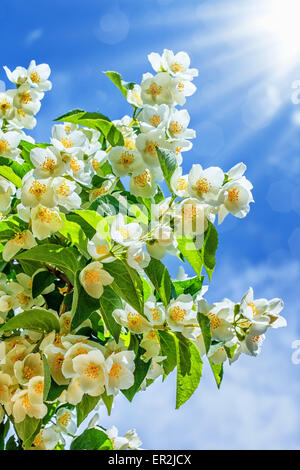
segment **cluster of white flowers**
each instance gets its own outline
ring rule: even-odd
[[[12,72],[5,66],[6,75],[17,87],[0,94],[0,156],[8,165],[8,171],[0,176],[1,250],[3,266],[10,266],[0,277],[0,324],[4,324],[15,316],[30,309],[42,309],[56,320],[57,331],[47,332],[18,328],[10,332],[0,330],[0,423],[6,413],[17,425],[27,417],[43,419],[52,403],[59,403],[55,413],[56,422],[43,427],[35,437],[32,449],[53,449],[60,443],[64,445],[64,435],[74,435],[76,428],[72,411],[85,397],[114,397],[122,390],[129,390],[134,384],[137,354],[148,368],[138,388],[145,389],[148,384],[165,373],[161,335],[170,333],[171,338],[183,337],[194,344],[202,357],[205,353],[213,364],[233,362],[243,353],[255,356],[259,353],[267,329],[285,326],[286,322],[279,314],[284,305],[280,299],[254,299],[251,287],[238,304],[228,299],[209,305],[203,297],[208,287],[203,287],[198,271],[196,295],[182,289],[178,296],[170,278],[170,290],[174,289],[166,301],[157,291],[147,270],[151,262],[164,258],[167,253],[182,257],[179,239],[192,240],[192,249],[199,252],[217,216],[219,225],[229,213],[238,218],[246,217],[253,201],[251,184],[244,175],[247,166],[239,162],[226,173],[219,167],[202,168],[200,164],[194,164],[189,173],[184,174],[182,153],[191,149],[196,132],[189,128],[190,116],[186,110],[179,109],[196,90],[193,80],[199,72],[191,67],[187,53],[164,50],[162,55],[151,53],[148,58],[157,75],[145,74],[140,85],[129,84],[127,100],[133,107],[133,117],[125,116],[120,120],[108,123],[123,137],[124,145],[110,146],[99,130],[67,122],[53,126],[50,144],[36,144],[22,129],[32,129],[36,123],[34,115],[39,111],[44,92],[51,89],[49,65],[31,62],[28,69],[19,66]],[[73,286],[64,272],[55,269],[55,263],[45,262],[30,275],[24,273],[17,254],[22,250],[42,248],[46,239],[63,247],[71,244],[81,259],[78,271],[82,291],[91,302],[102,297],[107,285],[117,295],[119,307],[110,312],[111,320],[121,330],[116,342],[100,310],[100,304],[93,310],[103,327],[102,339],[80,333],[79,328],[94,329],[88,314],[78,328],[71,328],[74,310],[63,302],[54,310],[48,306],[47,296],[56,292],[64,299],[67,294],[72,295]],[[135,277],[149,289],[140,312],[127,303],[128,297],[119,291],[117,273],[107,263],[118,266],[121,260],[135,284]],[[138,448],[141,443],[133,429],[121,438],[114,427],[106,432],[115,449]],[[33,278],[44,271],[54,273],[55,280],[33,296]],[[53,400],[44,395],[48,364],[50,380],[60,391]],[[90,231],[72,221],[82,212],[91,219]],[[69,222],[81,232],[75,242],[66,236],[64,230]],[[172,170],[168,180],[160,158],[163,151],[172,162]],[[165,197],[158,183],[166,179],[172,195]],[[11,165],[27,167],[21,178],[16,176]],[[209,349],[204,326],[198,316],[205,317],[209,326]],[[140,346],[138,354],[130,342],[133,336]],[[27,158],[23,160],[24,147],[20,140],[27,141]],[[112,211],[103,214],[103,206],[107,209],[112,199]],[[143,208],[136,217],[133,209]],[[115,203],[119,204],[119,214],[115,210]],[[63,279],[65,288],[58,284]]]

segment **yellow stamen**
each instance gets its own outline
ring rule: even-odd
[[[235,202],[239,200],[239,196],[240,190],[236,189],[238,188],[233,188],[228,191],[228,200],[231,202]]]
[[[92,363],[90,364],[89,364],[85,371],[85,374],[89,377],[93,379],[97,379],[99,377],[100,373],[100,366],[93,363]]]
[[[40,77],[38,73],[37,72],[33,72],[30,74],[30,78],[33,83],[40,83]]]
[[[35,180],[34,180],[31,185],[29,189],[29,192],[34,195],[38,197],[39,197],[46,193],[47,189],[47,188],[46,184],[39,182],[41,181]]]
[[[66,138],[61,138],[60,140],[64,147],[67,148],[71,148],[74,144],[69,138],[65,137]]]
[[[157,127],[160,123],[161,121],[161,117],[158,115],[154,114],[149,120],[150,123],[153,127]]]
[[[117,363],[114,363],[111,368],[109,374],[110,377],[113,377],[119,379],[120,377],[120,373],[122,369],[122,366]]]
[[[147,91],[147,93],[151,95],[153,98],[158,96],[162,91],[162,86],[158,85],[154,82],[152,82]]]
[[[198,180],[196,184],[197,192],[200,193],[207,193],[209,192],[211,188],[211,183],[206,179],[208,178],[202,178]]]

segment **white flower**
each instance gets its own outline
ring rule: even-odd
[[[66,352],[67,351],[63,348],[55,346],[52,344],[48,344],[44,350],[44,354],[46,355],[49,366],[50,367],[51,375],[55,382],[59,385],[67,385],[70,381],[62,374],[62,368]]]
[[[93,259],[100,261],[104,263],[109,263],[115,260],[115,259],[112,255],[108,256],[110,252],[110,247],[108,241],[104,238],[100,234],[96,232],[92,239],[88,241],[87,248],[88,252]]]
[[[137,312],[134,308],[127,304],[126,304],[124,309],[116,309],[112,314],[116,322],[123,326],[127,328],[133,333],[137,334],[146,332],[150,330],[151,326],[147,319]]]
[[[166,141],[164,130],[160,129],[156,129],[147,133],[143,133],[139,134],[136,140],[136,146],[143,158],[145,165],[150,168],[154,168],[160,166],[157,153],[157,147],[164,148],[170,148],[170,144]]]
[[[71,434],[75,434],[77,429],[75,421],[75,417],[71,410],[67,408],[63,407],[57,411],[56,416],[56,422],[59,429],[63,432]]]
[[[212,363],[216,364],[220,364],[226,361],[227,360],[227,356],[225,348],[222,346],[215,348],[207,354],[208,357]]]
[[[85,290],[91,297],[96,298],[100,298],[103,293],[103,287],[112,283],[114,279],[110,274],[103,269],[103,264],[97,261],[94,261],[86,266],[80,273],[79,279],[82,285]]]
[[[118,353],[113,353],[107,358],[106,363],[107,368],[108,372],[108,382],[106,386],[107,394],[110,395],[117,395],[120,390],[127,389],[131,387],[134,383],[134,377],[133,373],[135,368],[134,358],[135,360],[135,353],[132,351],[122,351]]]
[[[170,50],[164,49],[162,56],[156,53],[152,53],[147,56],[153,68],[157,72],[164,71],[168,71],[171,75],[183,77],[188,80],[192,80],[194,77],[198,76],[198,69],[189,69],[190,63],[190,58],[186,52],[181,51],[175,54]]]
[[[128,447],[129,442],[127,438],[118,436],[118,429],[114,426],[112,426],[112,427],[105,431],[109,439],[111,440],[113,447],[114,450],[126,450]]]
[[[173,109],[170,116],[168,124],[168,133],[171,139],[188,139],[195,138],[197,133],[192,129],[188,129],[189,121],[190,123],[190,118],[189,114],[187,110],[181,110]]]
[[[182,175],[182,171],[183,171],[181,166],[180,166],[175,169],[175,170],[172,175],[170,182],[171,187],[173,192],[178,196],[184,198],[188,196],[188,190],[187,192],[188,186],[188,175]]]
[[[224,301],[212,304],[208,304],[205,299],[201,299],[198,303],[198,311],[209,317],[212,335],[212,338],[217,340],[226,342],[231,340],[234,338],[235,334],[234,328],[232,324],[234,312],[234,305],[231,301],[224,299]]]
[[[54,207],[52,210],[40,204],[31,209],[31,213],[32,231],[33,235],[40,240],[42,240],[49,237],[49,235],[58,231],[63,228],[63,223],[57,211]]]
[[[163,325],[165,321],[165,309],[163,304],[159,302],[157,302],[155,297],[152,293],[148,298],[144,305],[144,313],[148,319],[152,326],[160,325]]]
[[[27,71],[27,77],[28,83],[39,91],[48,91],[52,88],[52,84],[48,79],[51,72],[50,68],[48,64],[42,64],[36,65],[36,61],[32,60]]]
[[[12,72],[7,66],[3,67],[7,76],[8,80],[17,85],[21,85],[27,81],[27,72],[26,68],[20,66],[16,67]]]
[[[58,176],[62,173],[64,169],[64,165],[59,153],[55,147],[50,147],[45,148],[41,148],[37,147],[31,150],[30,155],[31,162],[32,162],[36,169],[35,174],[37,177],[44,178]]]
[[[0,131],[0,156],[10,158],[14,160],[18,157],[20,153],[20,149],[17,148],[20,142],[21,138],[20,134],[18,132],[12,131],[6,132],[4,133],[1,129]]]
[[[15,90],[9,90],[5,92],[0,92],[0,118],[5,118],[3,119],[9,120],[13,118],[14,116],[15,111],[13,103],[13,101]]]
[[[145,353],[140,357],[146,362],[148,361],[153,357],[158,356],[160,351],[160,342],[156,331],[153,329],[148,332],[143,334],[143,338],[141,342],[140,343],[141,348],[145,349]]]
[[[151,74],[145,74],[142,81],[141,86],[141,97],[145,105],[146,104],[152,105],[159,104],[166,104],[170,106],[174,103],[174,99],[173,92],[174,85],[172,79],[168,73],[163,72],[158,74],[155,77]]]
[[[196,320],[196,312],[193,308],[194,304],[192,296],[189,294],[182,294],[176,298],[171,300],[166,310],[166,318],[168,323],[174,331],[182,331],[185,326],[193,324]]]
[[[111,149],[108,155],[108,157],[112,165],[114,172],[117,176],[124,176],[130,173],[136,175],[142,172],[145,166],[143,160],[139,151],[135,150],[129,150],[125,147],[117,146]]]
[[[70,180],[63,177],[55,177],[52,185],[57,200],[57,204],[63,207],[69,211],[75,209],[79,209],[81,206],[81,199],[78,193],[81,190],[75,182]]]
[[[151,106],[147,104],[143,109],[139,116],[139,121],[142,133],[145,133],[157,129],[162,129],[166,128],[168,124],[169,114],[170,114],[169,107],[165,103],[160,105]]]
[[[75,130],[68,132],[65,125],[61,124],[62,125],[54,125],[52,129],[52,135],[51,144],[55,147],[60,151],[72,155],[77,152],[82,152],[82,148],[88,145],[88,141],[86,135],[80,130]]]
[[[97,152],[89,157],[88,162],[90,165],[94,173],[97,173],[98,171],[101,167],[107,160],[108,159],[108,155],[105,151],[101,150],[98,150]]]
[[[52,450],[55,448],[59,441],[61,437],[56,426],[51,425],[49,427],[41,429],[41,431],[35,436],[31,449],[36,450]]]
[[[71,378],[76,377],[76,371],[74,370],[73,361],[74,358],[81,354],[86,354],[90,351],[94,350],[95,349],[91,346],[83,342],[79,341],[69,348],[65,354],[64,359],[62,366],[62,372],[63,376],[67,378]]]
[[[160,376],[164,374],[164,370],[162,365],[160,364],[159,363],[166,359],[166,356],[157,356],[152,358],[151,365],[147,373],[146,379],[154,380],[156,379]]]
[[[127,95],[127,102],[138,108],[142,107],[143,105],[143,101],[141,97],[141,88],[139,85],[135,84],[133,88],[128,90]]]
[[[38,113],[40,109],[41,105],[40,100],[43,98],[44,94],[34,89],[32,89],[28,83],[24,83],[16,90],[14,96],[13,103],[16,108],[21,109],[28,115],[34,115]]]
[[[9,402],[11,398],[10,386],[13,384],[12,377],[8,374],[4,373],[0,371],[0,402],[1,404],[5,404]]]
[[[5,177],[0,176],[0,212],[3,214],[7,213],[10,207],[11,203],[11,199],[14,194],[15,194],[16,190],[15,185],[10,182],[4,178]]]
[[[21,196],[21,201],[24,206],[31,207],[35,207],[41,204],[44,206],[51,208],[56,205],[56,199],[52,184],[52,178],[38,178],[34,176],[34,170],[31,170],[24,176],[22,181]]]
[[[223,203],[219,208],[218,217],[218,223],[220,224],[229,213],[239,218],[244,218],[248,213],[250,209],[249,203],[254,202],[251,190],[253,186],[244,176],[236,180],[230,181],[223,186],[221,191],[219,195],[219,201]]]
[[[128,441],[128,445],[129,449],[134,450],[138,449],[142,444],[142,442],[137,434],[135,429],[134,429],[127,431],[124,436]]]
[[[38,404],[34,404],[30,401],[29,394],[28,390],[25,389],[23,390],[18,389],[14,394],[11,399],[12,403],[12,414],[15,422],[18,423],[22,422],[26,416],[32,417],[38,419],[42,419],[46,415],[48,410],[47,406],[43,403]]]
[[[130,266],[138,271],[140,271],[147,267],[150,261],[150,256],[144,248],[145,248],[145,244],[141,243],[135,243],[131,245],[130,245],[127,252],[127,262],[129,266]]]
[[[130,246],[130,245],[139,241],[142,235],[142,230],[141,226],[137,223],[132,223],[126,224],[124,220],[124,216],[122,214],[118,214],[113,221],[111,228],[111,238],[115,241],[121,245],[126,246]]]
[[[4,260],[4,261],[8,261],[14,257],[16,253],[17,253],[22,249],[29,249],[36,245],[37,244],[32,234],[29,230],[27,230],[23,232],[18,232],[13,239],[8,241],[5,245],[3,249],[2,256]]]
[[[184,105],[186,101],[186,97],[188,97],[194,94],[196,90],[196,87],[192,82],[181,77],[179,77],[174,79],[173,92],[173,98],[175,102],[181,106],[183,106]]]
[[[108,379],[107,374],[107,369],[104,357],[100,350],[93,350],[85,354],[81,354],[73,359],[73,366],[76,373],[78,377],[80,386],[84,393],[92,394],[92,396],[98,396],[104,392],[104,388],[107,384]]]
[[[208,206],[200,202],[194,198],[186,198],[176,207],[175,214],[175,227],[174,229],[177,235],[185,237],[192,234],[199,236],[204,234],[208,227],[208,220],[207,216]],[[198,237],[197,243],[201,244],[200,243],[200,239]]]
[[[210,167],[204,170],[200,164],[194,164],[189,174],[188,179],[188,191],[191,197],[194,197],[205,203],[213,205],[219,205],[218,196],[222,186],[224,179],[224,174],[222,170],[217,167]]]
[[[37,371],[34,371],[35,375],[31,378],[29,380],[27,386],[28,384],[28,396],[32,404],[42,404],[43,402],[44,382],[44,378],[41,374],[40,376],[35,373]],[[26,365],[23,370],[23,374],[27,371],[25,369]]]
[[[157,186],[156,183],[155,173],[151,170],[146,168],[142,173],[135,176],[131,176],[130,183],[130,193],[138,197],[142,197],[149,198],[155,195]]]

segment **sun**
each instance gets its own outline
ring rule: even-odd
[[[300,29],[299,25],[300,21],[300,0],[266,0],[260,3],[262,10],[257,23],[258,30],[265,35],[266,39],[273,43],[272,49],[274,54],[273,59],[282,65],[289,68],[295,64],[300,62]]]

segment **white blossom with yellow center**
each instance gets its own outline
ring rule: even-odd
[[[3,249],[2,256],[5,261],[11,260],[21,249],[29,249],[37,244],[32,234],[29,230],[24,230],[26,231],[16,233],[13,239],[9,240],[5,245]]]
[[[220,168],[216,167],[210,167],[204,170],[200,164],[194,164],[191,169],[189,173],[188,180],[188,192],[191,197],[194,197],[201,201],[211,205],[216,206],[220,205],[221,203],[218,199],[219,194],[222,188],[222,185],[224,181],[224,173]]]
[[[135,353],[132,351],[122,351],[117,353],[113,353],[107,358],[106,363],[108,374],[108,381],[106,386],[107,394],[110,395],[117,395],[121,389],[122,390],[130,388],[134,383],[134,377],[133,373],[135,368],[134,358],[135,360]]]
[[[104,392],[104,388],[108,382],[108,373],[106,364],[104,356],[100,350],[93,350],[85,354],[81,354],[77,356],[73,359],[73,366],[79,381],[80,386],[84,393],[93,394],[93,396],[98,396]]]
[[[112,314],[116,322],[121,325],[129,329],[133,333],[138,334],[147,332],[151,329],[151,325],[147,319],[139,313],[132,307],[128,304],[125,304],[125,307],[122,309],[116,309]]]
[[[196,315],[197,317],[197,311],[193,310],[194,302],[192,296],[189,294],[182,294],[175,299],[172,299],[166,309],[166,317],[168,325],[172,328],[172,330],[181,332],[183,330],[184,326],[191,325],[197,322]]]
[[[103,293],[103,287],[108,285],[112,283],[114,279],[108,272],[103,269],[103,265],[98,261],[94,261],[86,266],[80,273],[79,279],[82,285],[85,290],[91,297],[96,298],[100,298]]]
[[[128,248],[130,245],[139,241],[141,237],[143,232],[142,227],[138,223],[134,222],[126,224],[124,218],[123,214],[118,214],[113,221],[111,228],[111,238],[116,242]]]

